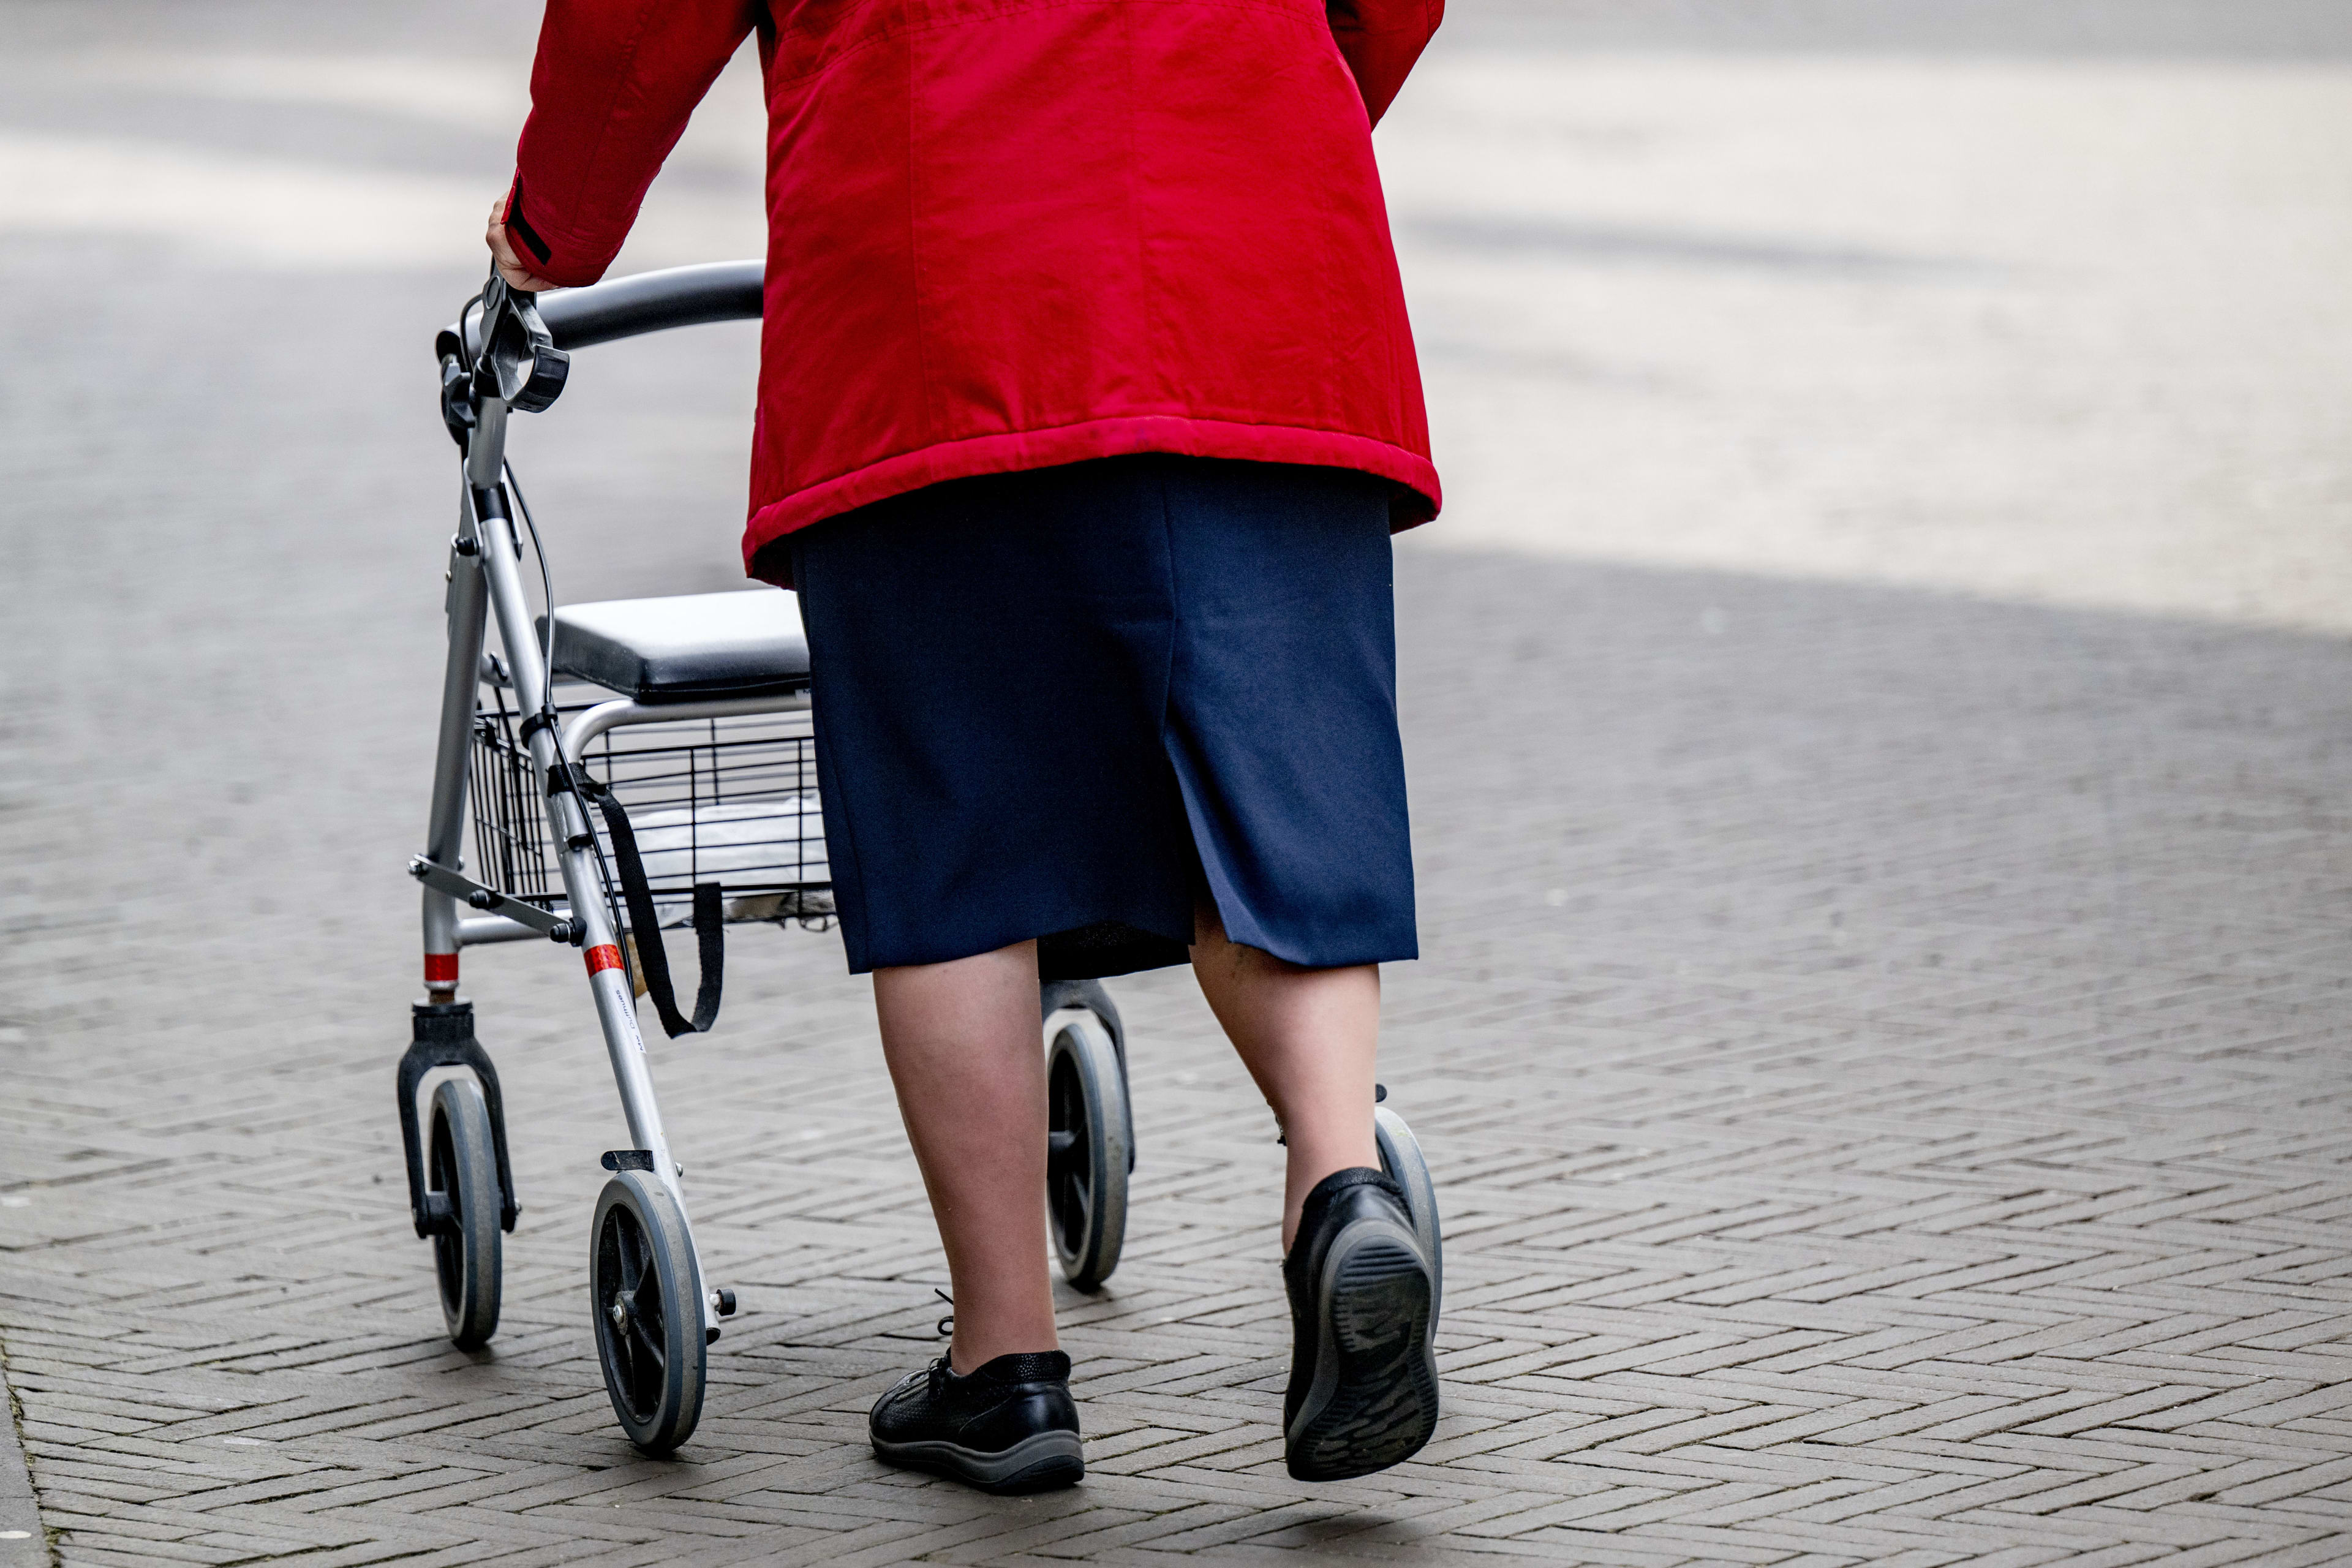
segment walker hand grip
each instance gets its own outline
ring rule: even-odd
[[[514,289],[494,276],[487,286],[483,300],[483,348],[473,371],[477,395],[495,395],[519,412],[541,412],[552,405],[563,389],[568,374],[568,355],[556,348],[538,310],[533,293]]]

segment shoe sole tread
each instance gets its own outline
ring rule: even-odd
[[[1322,1270],[1314,1382],[1286,1436],[1288,1470],[1296,1479],[1345,1479],[1387,1468],[1418,1452],[1434,1430],[1440,1398],[1431,1343],[1432,1290],[1428,1269],[1408,1226],[1359,1219],[1335,1241]]]

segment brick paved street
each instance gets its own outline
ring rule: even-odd
[[[452,1351],[405,1208],[391,1090],[415,971],[415,893],[453,477],[425,342],[474,279],[470,229],[498,187],[535,8],[520,4],[112,5],[0,2],[0,663],[10,681],[0,720],[0,1349],[49,1550],[67,1564],[1288,1562],[2284,1566],[2352,1562],[2352,599],[2343,300],[2322,296],[2324,241],[2352,227],[2340,140],[2165,253],[2194,280],[2259,252],[2263,297],[2184,308],[2097,281],[2113,257],[1991,209],[1968,279],[1896,279],[1922,255],[1825,205],[1784,230],[1700,183],[1662,186],[1655,230],[1716,245],[1678,254],[1611,209],[1574,233],[1482,172],[1431,204],[1442,149],[1499,158],[1548,107],[1441,124],[1472,89],[1541,69],[1617,92],[1583,44],[1643,50],[1657,139],[1735,76],[1758,96],[1900,91],[1919,60],[1967,57],[1992,98],[2081,68],[2137,115],[2158,104],[2116,8],[2066,0],[2032,50],[1925,30],[1835,57],[1836,5],[1778,7],[1801,58],[1714,5],[1629,6],[1622,34],[1531,5],[1473,11],[1386,142],[1435,395],[1562,433],[1542,465],[1440,402],[1460,525],[1400,552],[1399,589],[1425,959],[1392,970],[1382,1076],[1428,1147],[1446,1210],[1445,1421],[1418,1460],[1367,1481],[1311,1489],[1284,1477],[1276,1426],[1286,1364],[1271,1121],[1181,973],[1114,982],[1131,1037],[1140,1153],[1126,1261],[1100,1296],[1061,1295],[1090,1448],[1082,1488],[999,1500],[877,1466],[862,1422],[876,1392],[930,1352],[944,1268],[878,1060],[868,1003],[830,937],[738,928],[718,1033],[652,1051],[712,1276],[740,1291],[700,1432],[674,1462],[634,1456],[598,1382],[582,1283],[596,1155],[625,1137],[575,963],[535,943],[469,954],[467,984],[507,1084],[522,1204],[493,1349]],[[563,404],[516,440],[564,598],[730,587],[751,361],[748,333],[709,328],[583,354]],[[2307,126],[2352,119],[2352,35],[2316,5],[2148,5],[2147,53],[2207,101],[2213,193]],[[757,182],[725,140],[756,105],[737,91],[689,135],[624,268],[753,250]],[[1906,463],[1948,485],[1957,464],[1923,446],[1943,353],[1959,387],[1943,411],[1985,483],[1905,510]],[[1601,192],[1620,101],[1543,145],[1592,148]],[[1737,423],[1736,459],[1673,461],[1718,416]],[[1886,225],[1932,238],[1959,221],[1924,195]],[[2160,188],[2119,136],[2118,205]],[[1971,202],[2017,147],[1969,144]],[[26,1518],[0,1441],[0,1532]],[[0,1566],[43,1562],[43,1540],[0,1537]],[[1832,431],[1853,437],[1836,473],[1806,465]],[[1799,374],[1774,321],[1818,333]],[[2110,312],[2053,344],[2074,299]]]

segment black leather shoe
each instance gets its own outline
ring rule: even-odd
[[[1038,1491],[1074,1484],[1084,1476],[1077,1413],[1068,1389],[1069,1357],[1057,1352],[1000,1355],[967,1375],[953,1373],[947,1356],[901,1380],[877,1401],[869,1418],[869,1435],[876,1456],[891,1464],[943,1473],[989,1492],[1005,1493]]]
[[[1437,1422],[1439,1397],[1433,1343],[1432,1279],[1400,1186],[1375,1169],[1353,1168],[1327,1176],[1308,1195],[1284,1273],[1294,1324],[1294,1363],[1286,1405],[1286,1455],[1289,1475],[1299,1480],[1340,1480],[1384,1469],[1413,1455],[1427,1442]]]

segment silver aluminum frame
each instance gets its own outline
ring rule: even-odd
[[[493,915],[462,917],[457,924],[457,938],[461,947],[529,940],[545,940],[548,933],[506,916]]]
[[[594,705],[575,713],[562,727],[562,746],[566,761],[580,762],[593,741],[613,728],[630,724],[755,716],[807,710],[811,701],[805,690],[753,697],[708,699],[649,704],[628,699],[618,699]]]
[[[556,731],[533,728],[528,744],[533,774],[545,805],[567,898],[560,914],[461,916],[459,898],[479,885],[462,875],[474,722],[480,683],[494,668],[483,658],[486,626],[495,620],[517,706],[527,715],[541,711],[551,680],[522,583],[520,546],[502,479],[508,407],[486,398],[467,441],[464,490],[448,568],[448,647],[425,851],[414,870],[422,882],[424,952],[454,957],[470,943],[545,937],[549,925],[562,920],[585,952],[619,942],[605,900],[593,825],[579,797],[568,790],[549,794],[545,784],[557,762],[578,763],[595,738],[620,725],[788,712],[809,707],[806,692],[656,704],[618,698],[576,713]],[[688,1217],[681,1167],[672,1156],[658,1110],[627,968],[618,965],[589,972],[589,985],[633,1146],[652,1154],[652,1173]],[[696,1266],[706,1285],[701,1309],[706,1335],[716,1332],[716,1290],[709,1289],[697,1251]],[[427,984],[428,1001],[453,1002],[458,989],[455,981]],[[687,1246],[695,1247],[688,1219]]]

